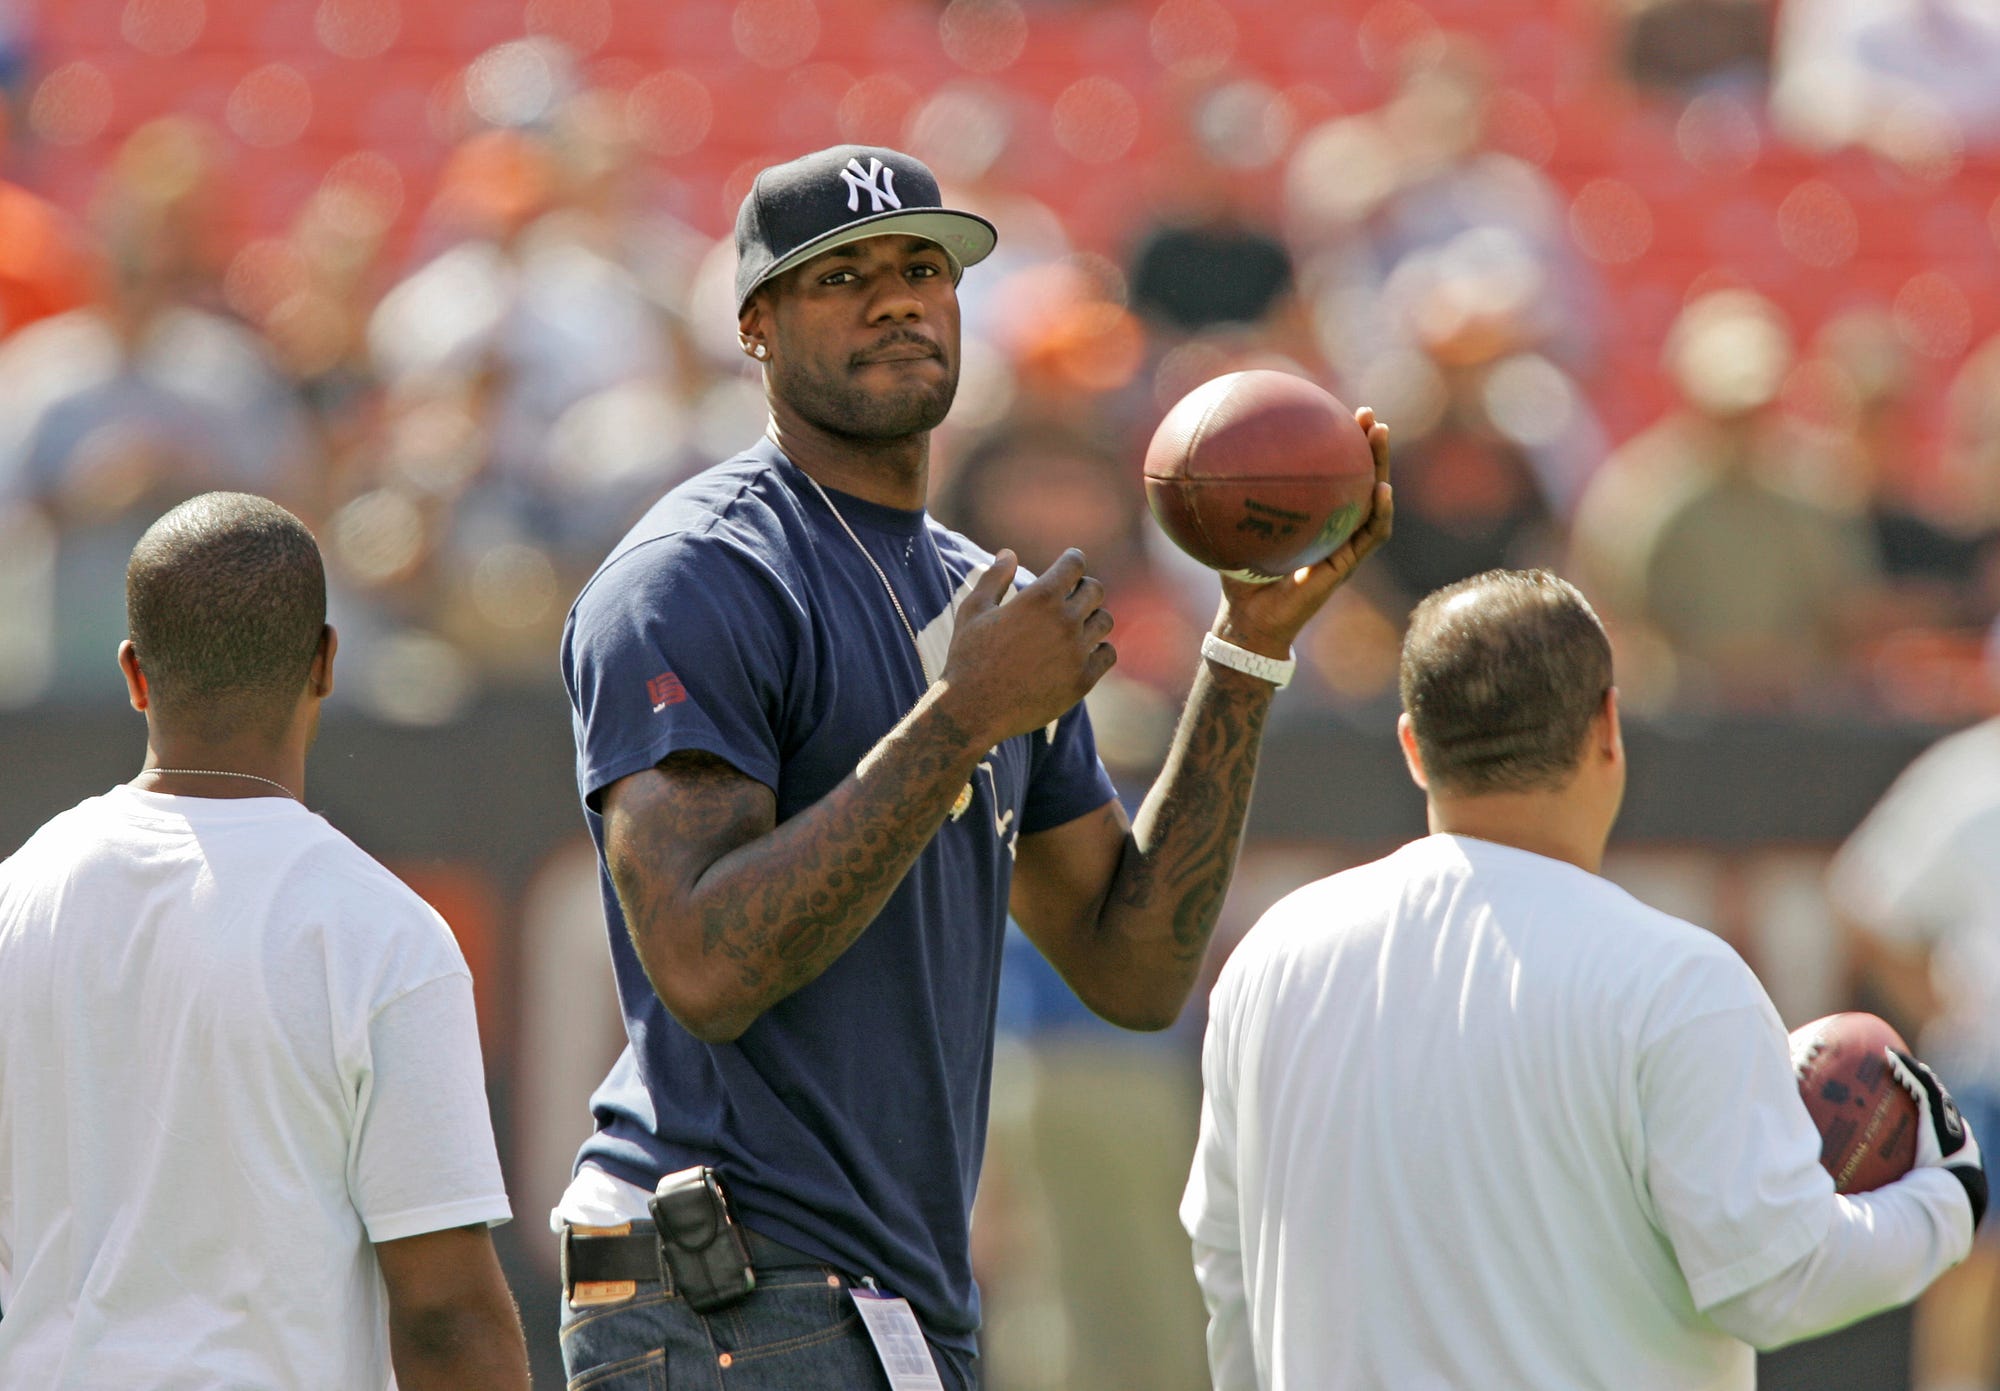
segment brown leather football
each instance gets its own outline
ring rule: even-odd
[[[1372,504],[1374,476],[1371,448],[1353,413],[1330,393],[1304,378],[1275,370],[1248,370],[1217,377],[1192,390],[1161,420],[1148,447],[1144,468],[1145,491],[1158,524],[1178,546],[1206,566],[1246,579],[1273,580],[1326,558],[1363,523]]]
[[[1802,1099],[1822,1136],[1821,1161],[1842,1194],[1876,1189],[1905,1175],[1915,1162],[1919,1116],[1915,1100],[1897,1081],[1883,1054],[1884,1047],[1906,1049],[1904,1041],[1887,1022],[1870,1013],[1845,1011],[1810,1022],[1790,1034],[1791,1056]]]

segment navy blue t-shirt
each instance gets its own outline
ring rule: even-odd
[[[1054,727],[1004,742],[975,771],[971,804],[944,824],[870,926],[820,977],[772,1007],[731,1044],[707,1045],[666,1012],[640,966],[603,862],[602,789],[679,751],[708,751],[774,790],[781,823],[825,797],[917,702],[930,681],[880,578],[808,479],[767,441],[671,490],[619,544],[578,598],[565,633],[561,662],[574,713],[579,786],[598,853],[611,952],[630,1044],[591,1100],[598,1127],[578,1157],[650,1191],[660,1175],[701,1162],[715,1165],[749,1226],[905,1296],[939,1339],[970,1350],[979,1315],[968,1250],[968,1221],[984,1145],[998,982],[1016,838],[1074,820],[1115,798],[1081,704]],[[918,513],[836,493],[832,499],[895,589],[933,673],[941,669],[958,600],[992,556]]]

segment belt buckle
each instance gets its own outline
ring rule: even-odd
[[[571,1243],[576,1237],[592,1238],[630,1235],[632,1224],[627,1222],[616,1226],[604,1227],[566,1225],[562,1238],[561,1255],[562,1280],[568,1302],[574,1308],[597,1307],[625,1302],[637,1296],[637,1282],[632,1280],[572,1282],[569,1274]]]

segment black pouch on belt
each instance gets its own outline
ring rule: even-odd
[[[717,1173],[708,1166],[695,1166],[662,1177],[650,1205],[659,1240],[661,1260],[671,1276],[673,1286],[695,1312],[705,1314],[725,1309],[744,1299],[755,1287],[756,1276],[743,1233],[735,1222]]]

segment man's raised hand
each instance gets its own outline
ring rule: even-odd
[[[1216,628],[1218,636],[1268,656],[1284,658],[1298,632],[1366,557],[1388,540],[1393,529],[1393,491],[1390,481],[1389,426],[1378,422],[1371,407],[1356,410],[1355,419],[1368,438],[1375,465],[1374,495],[1370,515],[1350,539],[1320,563],[1264,584],[1222,577],[1223,604]]]
[[[1044,727],[1074,707],[1116,663],[1116,650],[1107,639],[1114,622],[1103,606],[1104,584],[1086,574],[1083,553],[1072,547],[1029,585],[1012,589],[1019,566],[1015,553],[1003,549],[960,604],[941,682],[955,712],[977,729],[989,732],[991,744]]]

